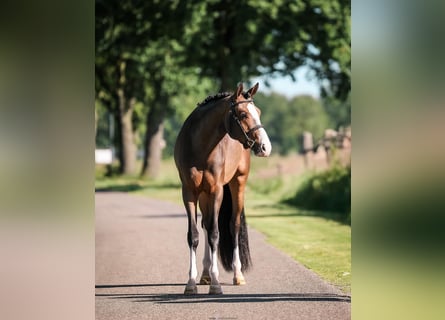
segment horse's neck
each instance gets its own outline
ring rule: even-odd
[[[195,133],[200,136],[201,145],[200,147],[205,149],[209,152],[213,150],[215,146],[221,142],[227,133],[226,126],[225,122],[228,114],[229,107],[223,106],[215,106],[207,110],[205,115],[202,119],[199,130]]]

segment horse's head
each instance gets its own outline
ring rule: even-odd
[[[234,125],[230,125],[231,130],[228,132],[231,136],[241,142],[246,149],[251,148],[254,152],[256,156],[265,157],[269,156],[272,148],[269,137],[261,123],[260,118],[261,111],[255,105],[253,101],[253,97],[257,91],[259,85],[257,82],[256,85],[251,88],[246,92],[243,92],[243,85],[239,84],[236,91],[230,99],[230,103],[231,105],[229,121],[236,124]]]

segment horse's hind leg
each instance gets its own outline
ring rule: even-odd
[[[196,254],[196,250],[199,242],[199,232],[197,226],[197,210],[196,206],[197,200],[193,193],[183,187],[183,199],[185,207],[187,212],[188,222],[188,228],[187,237],[188,243],[190,250],[190,258],[189,279],[185,289],[184,294],[188,295],[191,294],[197,294],[196,278],[197,278]]]
[[[207,285],[209,285],[211,281],[210,274],[211,258],[210,253],[210,249],[208,239],[208,234],[206,229],[204,227],[205,239],[205,245],[203,263],[203,270],[200,281],[200,284]]]
[[[234,246],[232,267],[234,271],[234,275],[233,282],[234,285],[245,285],[246,283],[245,279],[241,270],[242,269],[242,265],[240,257],[240,246],[239,239],[241,223],[241,215],[244,205],[244,188],[246,180],[246,176],[241,176],[234,180],[230,185],[232,196],[232,201],[233,211],[231,223],[231,232]]]
[[[219,232],[218,225],[218,217],[223,197],[223,186],[216,186],[214,193],[210,194],[210,204],[209,209],[211,209],[209,213],[211,218],[207,221],[206,228],[208,231],[208,238],[210,249],[211,260],[210,273],[210,283],[209,294],[223,294],[221,286],[219,282],[218,257]]]

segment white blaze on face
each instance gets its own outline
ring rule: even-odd
[[[270,140],[264,128],[260,128],[258,131],[260,137],[260,141],[259,142],[262,146],[263,152],[263,156],[269,156],[272,148]],[[254,120],[256,126],[257,125],[261,125],[261,123],[259,115],[256,108],[253,104],[254,103],[248,103],[247,107],[250,114]]]

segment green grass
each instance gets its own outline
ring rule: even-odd
[[[128,192],[171,202],[182,204],[181,191],[181,184],[173,161],[172,159],[163,161],[159,176],[155,179],[142,179],[138,176],[120,176],[106,177],[103,175],[104,169],[100,167],[96,168],[96,173],[95,190],[101,192],[110,192],[114,191],[121,192]]]
[[[308,175],[297,176],[289,174],[267,178],[261,178],[261,170],[266,167],[274,167],[284,159],[277,157],[262,159],[252,157],[252,166],[246,193],[246,215],[248,224],[265,235],[268,242],[318,274],[327,281],[339,287],[345,292],[350,292],[351,274],[351,229],[349,225],[339,223],[336,213],[317,211],[301,210],[282,202],[292,196]],[[182,204],[179,180],[173,160],[164,160],[160,176],[154,180],[144,180],[137,177],[119,177],[109,178],[101,177],[99,173],[96,179],[96,190],[107,191],[125,191]]]
[[[260,171],[262,165],[274,167],[281,159],[277,157],[270,157],[265,165],[260,162],[264,159],[252,158],[252,171],[250,176],[246,193],[246,215],[248,224],[265,235],[268,242],[318,274],[327,281],[337,286],[345,292],[350,292],[351,280],[351,227],[340,221],[338,213],[322,211],[303,210],[285,203],[284,200],[294,196],[296,192],[304,183],[312,173],[296,176],[292,174],[285,174],[265,179],[261,177]]]
[[[351,247],[351,228],[335,221],[317,216],[310,212],[300,211],[294,208],[283,205],[279,206],[263,206],[247,205],[246,212],[249,225],[261,232],[266,236],[267,241],[321,276],[329,282],[339,287],[346,292],[350,292],[351,272],[351,257],[350,253]]]

